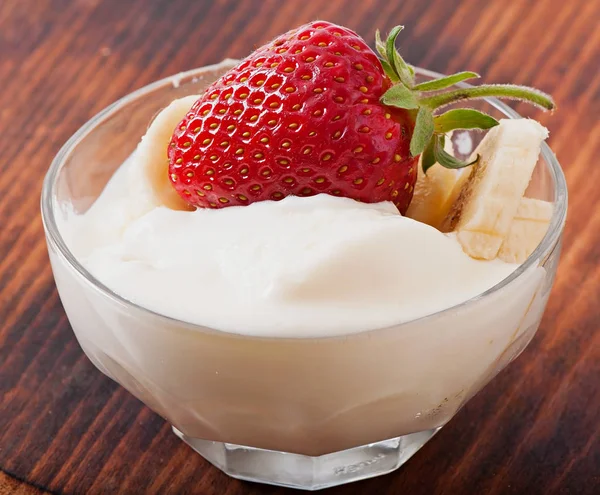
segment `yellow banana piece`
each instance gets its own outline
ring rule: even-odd
[[[502,119],[499,124],[488,132],[475,151],[480,157],[450,214],[447,225],[456,232],[457,238],[466,253],[474,258],[487,260],[496,258],[503,243],[507,238],[525,191],[529,183],[539,155],[541,143],[548,137],[548,130],[533,119]]]
[[[463,187],[471,174],[472,166],[461,169],[449,169],[437,164],[433,165],[425,174],[422,170],[420,160],[419,162],[417,176],[413,198],[407,211],[406,216],[443,231],[443,223],[448,216],[453,205],[458,198]],[[453,148],[450,134],[446,136],[445,149],[449,154],[453,155]]]
[[[541,241],[546,233],[553,213],[553,206],[551,202],[530,198],[522,198],[514,218],[507,236],[504,240],[499,250],[498,257],[506,262],[513,263],[522,263],[535,249]]]
[[[167,149],[173,133],[176,127],[190,109],[199,96],[193,95],[175,100],[157,114],[148,129],[136,151],[140,160],[146,164],[144,168],[149,183],[154,190],[155,195],[161,204],[173,209],[184,210],[191,209],[179,196],[168,180],[168,166]]]

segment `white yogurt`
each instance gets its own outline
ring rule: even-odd
[[[480,294],[508,276],[518,266],[500,261],[479,261],[466,256],[456,239],[424,224],[400,215],[392,203],[366,204],[343,198],[321,195],[308,198],[289,197],[279,202],[267,201],[244,207],[232,207],[216,210],[176,211],[163,206],[153,195],[144,173],[148,156],[138,150],[117,172],[92,207],[82,215],[68,213],[61,229],[74,254],[95,277],[121,296],[153,311],[188,322],[230,332],[257,336],[306,337],[333,336],[375,329],[416,319],[453,306]]]

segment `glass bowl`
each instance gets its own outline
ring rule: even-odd
[[[233,60],[165,78],[130,94],[96,115],[72,136],[55,158],[44,181],[41,207],[51,264],[61,299],[80,346],[94,364],[171,424],[175,433],[214,465],[235,478],[314,490],[383,474],[398,468],[455,415],[457,411],[525,348],[538,328],[556,272],[567,205],[566,183],[557,160],[545,143],[527,195],[554,202],[554,213],[546,236],[532,255],[511,276],[481,295],[449,309],[396,326],[336,337],[318,338],[262,338],[229,333],[176,320],[125,300],[90,274],[73,255],[60,227],[67,209],[82,213],[93,203],[117,168],[131,155],[155,114],[176,98],[200,93],[217,77],[231,67]],[[519,117],[511,108],[493,99],[475,104],[497,117]],[[418,68],[417,75],[420,81],[440,76]],[[481,133],[468,136],[480,140]]]

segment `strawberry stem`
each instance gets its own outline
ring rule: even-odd
[[[479,74],[468,71],[464,71],[451,75],[418,84],[413,87],[413,90],[418,91],[434,91],[444,89],[454,85],[459,82],[466,80],[480,77]]]
[[[467,88],[463,88],[450,91],[419,99],[420,104],[428,107],[432,109],[437,109],[459,101],[495,97],[522,101],[526,101],[547,110],[553,110],[557,107],[550,96],[538,90],[524,86],[504,84],[488,84]]]
[[[538,90],[524,86],[505,84],[490,84],[439,92],[430,96],[428,92],[444,90],[462,81],[480,77],[477,73],[465,71],[418,84],[414,83],[414,69],[402,59],[395,47],[396,40],[403,27],[398,25],[390,31],[385,43],[381,38],[379,31],[376,32],[376,49],[380,56],[383,69],[393,84],[380,99],[383,104],[410,112],[416,118],[410,145],[411,156],[423,155],[422,165],[424,172],[436,162],[447,168],[458,168],[471,165],[475,162],[467,163],[453,157],[444,151],[443,146],[444,134],[455,129],[488,129],[499,124],[493,117],[474,109],[455,109],[442,114],[434,114],[436,110],[456,102],[493,97],[505,99],[524,101],[547,110],[554,110],[556,105],[550,96]]]

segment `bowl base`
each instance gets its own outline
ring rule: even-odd
[[[420,449],[440,428],[418,432],[379,442],[325,455],[315,457],[243,446],[227,443],[209,441],[189,437],[173,427],[174,433],[212,464],[231,477],[243,480],[312,491],[327,488],[389,473],[402,465]]]

